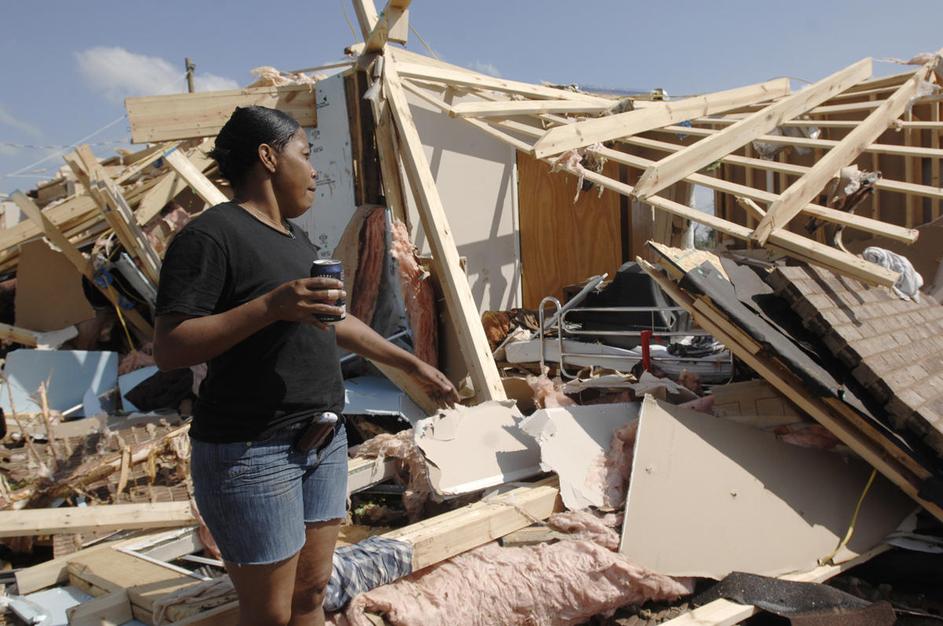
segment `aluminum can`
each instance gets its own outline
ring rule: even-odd
[[[343,282],[343,268],[341,260],[329,259],[317,259],[312,264],[310,272],[311,277],[319,277],[332,278]],[[326,322],[337,322],[343,320],[346,316],[346,305],[345,301],[342,297],[333,304],[345,311],[339,316],[335,315],[317,314],[316,317],[319,321]]]

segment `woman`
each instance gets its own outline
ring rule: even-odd
[[[306,134],[289,115],[264,107],[237,108],[219,134],[212,155],[236,192],[233,201],[215,206],[188,224],[175,238],[164,257],[156,313],[154,356],[159,367],[165,370],[209,363],[192,423],[192,475],[197,506],[219,546],[240,601],[240,625],[323,625],[322,595],[331,574],[333,550],[340,525],[346,514],[347,442],[342,419],[326,443],[305,453],[292,448],[306,428],[324,412],[342,413],[345,396],[336,346],[409,372],[431,396],[448,405],[458,398],[453,385],[437,370],[390,343],[352,316],[330,326],[317,321],[316,314],[336,315],[343,312],[333,304],[346,295],[339,280],[307,277],[317,252],[303,232],[286,220],[302,215],[313,204],[316,181]]]

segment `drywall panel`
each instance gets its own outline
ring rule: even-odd
[[[41,383],[46,382],[48,405],[51,410],[65,411],[82,404],[87,392],[92,392],[95,397],[103,397],[107,392],[116,388],[118,384],[118,354],[113,352],[20,349],[7,354],[4,372],[11,384],[13,406],[18,412],[29,413],[39,412],[38,391]],[[12,412],[8,390],[3,388],[0,392],[0,405],[6,413]]]
[[[480,310],[502,310],[520,306],[520,269],[517,215],[515,150],[458,119],[451,118],[407,93],[415,121],[460,255],[466,259],[466,270],[474,299]],[[410,196],[407,200],[409,207],[411,235],[424,255],[429,253],[416,208]]]
[[[51,248],[43,238],[21,245],[15,297],[15,322],[17,326],[36,331],[55,331],[71,326],[95,316],[95,312],[85,297],[82,287],[82,276],[71,262],[60,252]]]
[[[620,551],[636,564],[670,576],[700,576],[720,579],[734,570],[771,576],[813,569],[821,558],[830,554],[847,531],[854,509],[872,471],[865,463],[830,452],[784,444],[769,433],[657,401],[649,396],[643,401],[631,475]],[[878,476],[864,500],[851,540],[834,559],[843,562],[876,546],[912,512],[914,504],[885,478]]]
[[[314,205],[307,213],[293,221],[308,234],[310,241],[320,248],[319,258],[330,258],[355,210],[354,187],[350,131],[343,74],[336,74],[318,82],[315,86],[318,122],[317,128],[307,130],[312,148],[310,161],[317,171],[317,188]]]

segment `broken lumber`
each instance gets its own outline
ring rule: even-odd
[[[226,202],[229,200],[193,163],[187,156],[178,149],[172,149],[164,156],[167,162],[180,177],[184,179],[191,188],[210,206]]]
[[[82,533],[86,532],[178,527],[196,524],[189,502],[160,502],[136,504],[116,504],[82,507],[64,507],[44,509],[24,509],[16,511],[0,511],[0,537],[34,536],[61,533]]]

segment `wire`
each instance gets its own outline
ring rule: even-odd
[[[0,145],[16,148],[39,150],[56,149],[68,149],[72,147],[71,145],[57,144],[42,145],[30,144],[25,144],[9,142],[0,142]],[[113,140],[115,141],[95,142],[90,142],[86,145],[93,146],[107,146],[122,145],[130,142],[127,140]]]
[[[847,531],[843,539],[841,539],[835,549],[825,558],[819,560],[819,565],[834,565],[833,559],[842,548],[845,547],[850,540],[854,532],[856,523],[864,500],[872,485],[876,477],[877,470],[873,469],[867,482],[857,502]]]
[[[346,4],[343,0],[339,0],[343,16],[347,24],[350,29],[353,39],[357,41],[358,36],[350,19],[346,11]]]
[[[409,29],[417,38],[420,42],[431,55],[437,60],[442,60],[439,56],[427,43],[422,37],[411,23],[409,25]]]

